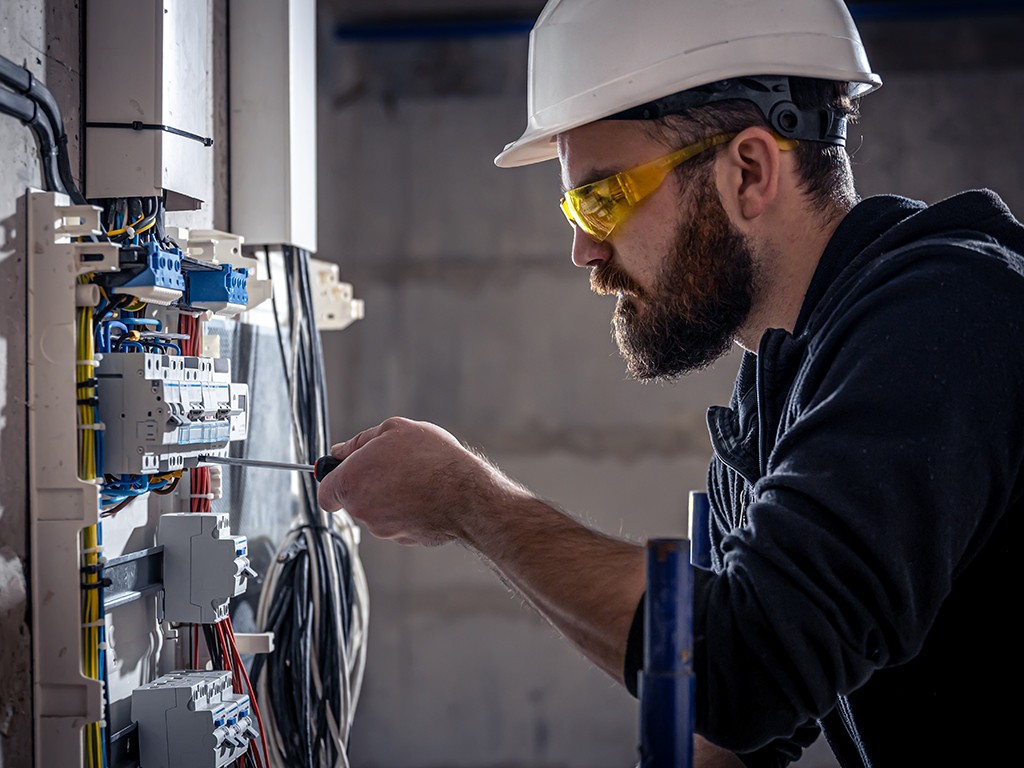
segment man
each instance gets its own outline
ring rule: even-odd
[[[637,379],[670,379],[710,364],[735,342],[746,349],[730,405],[710,408],[713,571],[695,573],[694,655],[698,765],[786,766],[823,730],[843,767],[994,765],[1015,747],[1015,708],[996,703],[1017,649],[1004,596],[1019,582],[1013,560],[1024,506],[1024,399],[1017,394],[1024,377],[1024,229],[990,191],[970,191],[932,206],[895,196],[857,199],[845,147],[846,128],[860,96],[879,86],[846,8],[839,0],[650,0],[552,0],[542,12],[531,36],[530,116],[527,131],[495,159],[503,167],[558,158],[564,186],[563,210],[574,227],[573,262],[588,269],[594,291],[619,294],[612,326],[629,370]],[[590,659],[634,692],[642,645],[643,549],[593,531],[532,494],[435,425],[393,418],[333,448],[344,464],[322,483],[319,500],[328,510],[343,506],[377,536],[422,546],[457,541],[479,553]]]

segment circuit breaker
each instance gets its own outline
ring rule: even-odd
[[[243,756],[259,736],[249,696],[232,692],[232,674],[227,671],[174,671],[132,691],[131,704],[132,719],[138,723],[139,761],[140,768],[222,768]]]
[[[230,360],[223,358],[136,353],[103,355],[97,369],[100,420],[105,425],[104,470],[111,474],[148,474],[181,470],[188,460],[226,448],[230,442],[245,439],[247,433],[248,385],[231,381]]]
[[[157,541],[163,548],[164,617],[171,622],[211,624],[227,617],[230,598],[245,593],[248,576],[257,576],[250,566],[246,537],[230,534],[228,515],[215,513],[168,513],[160,517]]]

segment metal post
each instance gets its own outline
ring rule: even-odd
[[[690,562],[690,545],[688,539],[652,539],[647,544],[647,587],[645,603],[645,631],[644,666],[640,681],[640,699],[641,721],[640,768],[692,768],[695,682],[692,665],[693,586]]]
[[[704,570],[711,570],[710,511],[709,501],[707,493],[702,491],[691,491],[689,495],[689,518],[688,522],[690,542],[690,560],[693,565]]]

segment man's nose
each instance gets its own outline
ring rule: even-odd
[[[574,234],[572,252],[572,259],[574,264],[579,267],[597,267],[611,258],[611,248],[607,241],[599,242],[578,227],[573,227]]]

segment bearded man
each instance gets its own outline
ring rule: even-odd
[[[730,403],[708,411],[711,570],[694,572],[694,652],[697,765],[788,765],[823,731],[843,768],[999,764],[1017,745],[1012,707],[992,706],[1017,647],[1002,592],[1018,580],[1012,551],[1024,514],[1024,344],[1024,229],[994,193],[976,189],[931,205],[897,196],[857,197],[844,140],[860,97],[879,87],[852,20],[840,0],[657,0],[637,9],[619,0],[551,0],[532,32],[528,130],[495,159],[503,168],[558,158],[563,182],[562,209],[574,230],[572,257],[599,294],[617,294],[613,331],[630,373],[639,380],[669,380],[709,365],[735,343],[745,350]],[[325,509],[344,508],[377,536],[425,546],[459,540],[487,561],[588,658],[634,693],[642,658],[645,561],[642,547],[597,533],[529,492],[436,425],[395,417],[332,448],[342,463],[320,486]]]

